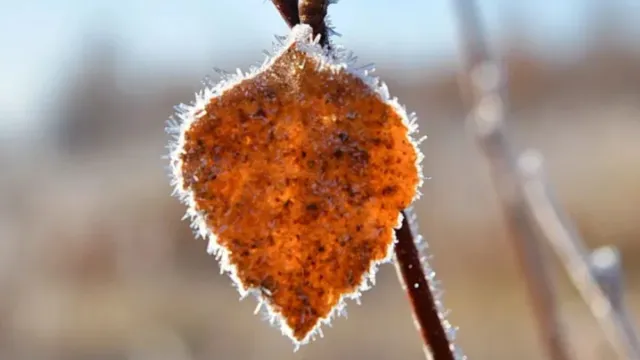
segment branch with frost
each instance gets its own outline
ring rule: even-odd
[[[550,358],[557,360],[566,360],[570,359],[560,322],[553,288],[545,264],[543,253],[536,239],[535,225],[531,220],[523,192],[517,176],[516,160],[508,142],[504,126],[505,100],[502,95],[501,70],[495,62],[491,60],[484,36],[484,32],[473,2],[457,0],[455,4],[459,19],[462,48],[467,69],[463,76],[461,91],[471,110],[470,120],[479,146],[491,166],[493,183],[501,202],[506,225],[517,256],[521,271],[526,280],[527,289],[542,341]]]
[[[504,121],[506,104],[500,88],[500,69],[490,58],[476,10],[472,2],[456,0],[456,8],[459,15],[467,69],[463,93],[472,108],[471,120],[481,149],[492,167],[495,186],[502,203],[515,246],[521,261],[522,269],[526,276],[537,320],[549,355],[554,359],[570,359],[561,331],[552,288],[547,276],[541,252],[537,243],[537,236],[543,236],[553,248],[568,272],[574,284],[598,321],[612,347],[616,350],[621,359],[640,359],[640,340],[623,301],[623,290],[620,260],[617,251],[608,247],[589,252],[572,224],[559,205],[543,175],[542,158],[537,152],[530,151],[516,155],[508,142]]]
[[[328,45],[330,36],[335,33],[329,23],[327,18],[328,6],[337,2],[336,0],[272,0],[273,3],[283,19],[290,28],[300,23],[306,24],[311,26],[313,30],[314,36],[320,35],[320,44],[324,46]]]
[[[399,278],[411,302],[415,323],[422,337],[426,356],[438,360],[461,360],[466,359],[461,350],[454,343],[456,329],[446,320],[446,312],[440,300],[442,292],[436,287],[435,273],[430,267],[427,259],[422,253],[426,244],[418,234],[416,217],[411,208],[403,210],[403,220],[400,228],[395,231],[397,241],[395,245],[395,251],[396,267]],[[298,8],[299,12],[295,13],[293,5],[296,1],[278,0],[273,0],[274,4],[288,25],[294,26],[297,19],[312,26],[316,35],[320,34],[323,44],[329,44],[329,36],[335,33],[326,20],[327,6],[336,0],[301,0]]]
[[[327,16],[328,7],[331,2],[330,0],[299,0],[298,8],[301,23],[310,25],[314,31],[314,35],[320,35],[320,41],[321,45],[325,46],[329,44],[329,28],[325,20]]]
[[[417,217],[412,208],[403,211],[403,218],[402,227],[396,231],[397,241],[395,247],[396,268],[399,279],[411,302],[415,324],[423,339],[425,355],[436,360],[446,359],[457,360],[467,359],[461,348],[455,344],[457,328],[451,325],[447,319],[447,312],[441,300],[442,291],[438,286],[434,272],[429,263],[429,257],[424,255],[427,251],[427,244],[419,234],[417,223]]]

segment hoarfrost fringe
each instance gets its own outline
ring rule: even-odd
[[[296,351],[311,340],[315,340],[317,335],[323,337],[321,326],[325,324],[330,326],[331,320],[337,316],[346,316],[346,298],[354,300],[359,304],[360,294],[375,285],[375,275],[379,266],[392,261],[394,246],[397,240],[394,234],[385,258],[372,264],[369,270],[364,275],[360,284],[354,292],[341,295],[339,302],[325,318],[320,319],[314,328],[300,341],[294,338],[292,331],[278,312],[265,301],[257,288],[245,288],[238,277],[235,265],[231,264],[229,251],[220,245],[217,240],[216,229],[208,229],[205,214],[197,209],[193,191],[183,187],[182,162],[181,157],[184,153],[185,135],[195,121],[206,113],[206,106],[212,98],[218,97],[244,80],[253,78],[267,69],[292,45],[318,62],[320,69],[336,73],[344,71],[359,78],[384,102],[392,107],[401,118],[407,130],[407,135],[416,152],[416,166],[419,178],[412,203],[421,197],[420,188],[424,180],[420,164],[424,157],[418,146],[427,136],[416,139],[412,138],[418,131],[417,117],[415,113],[407,113],[405,107],[399,103],[397,98],[391,98],[387,86],[371,73],[376,69],[371,65],[356,67],[357,58],[342,46],[332,44],[330,50],[321,46],[318,37],[313,38],[311,26],[303,24],[295,25],[287,37],[276,36],[273,54],[266,53],[267,57],[260,66],[250,68],[249,72],[244,73],[238,68],[236,73],[222,73],[220,82],[215,85],[209,77],[204,80],[205,88],[195,94],[195,100],[188,105],[182,103],[174,108],[176,112],[167,123],[166,132],[172,136],[168,149],[169,170],[173,192],[187,208],[184,219],[189,219],[193,230],[196,236],[208,240],[207,252],[212,255],[219,261],[221,273],[227,272],[242,300],[252,293],[258,300],[256,314],[262,309],[266,319],[271,325],[279,327],[282,333],[293,341]],[[395,230],[401,227],[403,214],[399,214]]]

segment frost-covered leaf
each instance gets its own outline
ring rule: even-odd
[[[391,258],[394,240],[393,228],[399,225],[400,212],[414,200],[421,182],[419,163],[421,158],[411,134],[417,130],[414,117],[408,115],[377,79],[369,77],[370,67],[356,68],[351,54],[333,43],[329,51],[320,46],[307,25],[298,25],[284,38],[271,59],[247,74],[239,71],[199,94],[195,105],[178,107],[180,123],[175,125],[179,137],[171,146],[171,168],[177,192],[186,205],[196,233],[209,238],[211,251],[220,261],[222,270],[228,272],[243,297],[252,292],[266,308],[271,322],[278,325],[297,345],[305,343],[319,331],[320,325],[343,311],[345,298],[354,298],[371,286],[377,266]]]

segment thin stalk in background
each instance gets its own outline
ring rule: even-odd
[[[525,279],[530,302],[538,328],[539,336],[550,359],[559,360],[571,360],[559,316],[554,291],[545,262],[544,253],[537,240],[536,228],[529,220],[530,216],[524,196],[513,174],[516,167],[516,161],[509,146],[504,126],[504,117],[507,106],[503,92],[501,80],[502,71],[490,55],[484,36],[484,30],[478,15],[475,3],[469,0],[456,0],[455,5],[458,15],[463,56],[465,61],[466,69],[461,80],[461,92],[465,101],[471,110],[471,118],[477,142],[482,152],[489,161],[494,186],[501,203],[506,226],[515,251],[520,269]]]
[[[527,151],[521,155],[519,160],[521,181],[528,206],[541,234],[555,251],[568,273],[569,277],[596,319],[613,349],[618,353],[620,359],[640,360],[640,339],[624,301],[624,290],[622,278],[621,261],[616,250],[606,247],[593,251],[588,250],[568,216],[564,213],[544,176],[542,156],[534,151]]]
[[[490,57],[475,5],[472,0],[455,0],[455,7],[459,14],[461,35],[467,70],[461,80],[461,90],[464,99],[472,110],[472,124],[481,149],[492,168],[495,187],[502,202],[505,215],[527,284],[539,330],[547,352],[552,359],[570,359],[559,318],[555,298],[538,243],[538,237],[546,239],[558,256],[574,284],[593,313],[611,346],[618,354],[620,359],[640,360],[640,343],[636,329],[632,323],[624,302],[620,260],[616,252],[606,248],[590,252],[555,198],[551,187],[543,176],[542,157],[532,150],[519,155],[511,149],[505,131],[506,101],[500,81],[501,70]]]

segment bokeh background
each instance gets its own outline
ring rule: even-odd
[[[293,353],[291,342],[253,313],[255,300],[241,300],[206,249],[206,242],[194,239],[186,222],[180,220],[185,209],[171,195],[165,168],[165,123],[175,104],[190,101],[214,66],[233,71],[261,61],[275,34],[286,35],[287,29],[269,0],[158,0],[154,1],[0,0],[0,359],[32,360],[377,359],[420,359],[424,357],[407,302],[391,264],[380,269],[377,286],[362,296],[362,305],[348,304],[349,319],[338,318],[323,338]],[[511,110],[508,125],[517,148],[538,147],[547,158],[549,175],[563,203],[589,245],[616,244],[622,251],[626,274],[627,300],[640,324],[640,3],[634,0],[491,1],[478,1],[494,51],[503,59],[509,77]],[[356,52],[363,64],[374,62],[393,94],[419,115],[422,132],[430,137],[422,145],[426,180],[417,208],[423,235],[428,239],[433,265],[443,285],[451,322],[460,327],[459,343],[471,359],[544,359],[531,317],[524,288],[502,221],[487,167],[464,124],[466,115],[458,90],[459,48],[455,14],[451,1],[343,0],[329,8],[332,21],[343,37],[336,39]],[[562,314],[576,359],[614,359],[599,328],[551,255]]]

